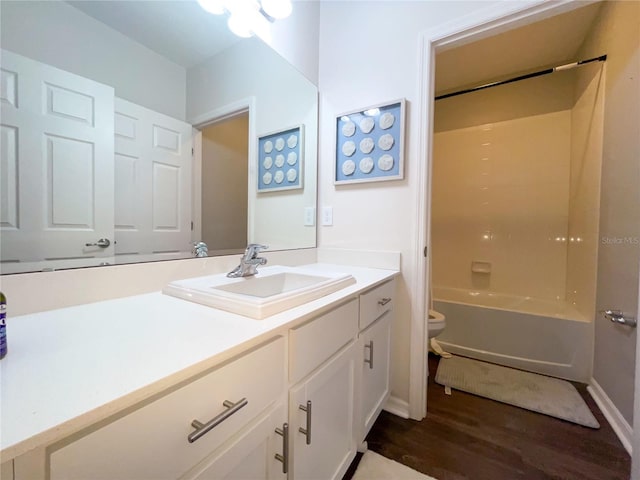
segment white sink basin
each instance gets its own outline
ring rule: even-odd
[[[297,267],[270,266],[261,268],[256,276],[233,279],[228,278],[223,274],[207,276],[172,282],[163,289],[163,293],[194,302],[256,319],[262,319],[327,295],[356,282],[350,274],[319,272]]]

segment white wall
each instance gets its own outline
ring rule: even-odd
[[[185,120],[186,70],[62,1],[4,1],[0,3],[1,14],[0,43],[3,48],[53,66],[114,87],[116,96],[181,120]]]
[[[316,232],[314,226],[304,226],[304,207],[314,207],[316,202],[317,124],[317,88],[260,40],[254,38],[236,44],[202,64],[189,69],[187,75],[187,116],[193,124],[194,118],[254,95],[256,102],[255,123],[258,136],[303,124],[305,128],[303,189],[257,194],[255,159],[250,159],[249,209],[250,213],[249,224],[253,226],[253,242],[264,243],[278,249],[309,247],[316,246]],[[221,70],[231,74],[222,76],[216,74]]]
[[[400,400],[409,401],[410,342],[412,323],[425,321],[411,316],[413,290],[421,273],[416,268],[416,240],[417,232],[415,214],[419,197],[416,169],[419,157],[417,126],[423,124],[419,117],[418,96],[419,34],[423,31],[491,8],[494,15],[497,7],[506,12],[527,2],[476,2],[334,1],[321,3],[319,89],[321,93],[320,111],[319,174],[319,206],[333,206],[333,226],[319,227],[319,246],[400,251],[402,256],[402,276],[399,281],[397,308],[393,334],[392,394]],[[335,117],[341,113],[403,97],[408,100],[406,124],[405,180],[341,186],[333,186],[335,135]]]
[[[268,44],[294,66],[314,84],[318,85],[319,54],[320,1],[298,1],[294,0],[292,14],[288,18],[276,21],[272,26],[272,37]]]

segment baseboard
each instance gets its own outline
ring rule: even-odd
[[[629,454],[632,455],[632,444],[633,432],[632,428],[596,380],[592,378],[587,390],[590,394],[600,409],[610,425]]]
[[[383,410],[402,418],[409,419],[409,403],[397,397],[390,396],[388,400],[384,406],[383,405]]]

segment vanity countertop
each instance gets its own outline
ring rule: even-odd
[[[1,391],[0,408],[0,457],[3,462],[36,448],[52,443],[169,388],[230,358],[369,289],[395,276],[398,271],[337,265],[313,264],[303,268],[324,271],[352,273],[357,283],[319,299],[261,320],[257,320],[211,308],[156,292],[9,318],[7,322],[9,353],[0,363]]]

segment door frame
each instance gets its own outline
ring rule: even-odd
[[[257,166],[250,160],[257,157],[256,114],[256,96],[251,96],[230,103],[186,120],[193,126],[193,144],[194,148],[193,163],[193,183],[192,188],[193,194],[192,217],[199,219],[194,221],[193,235],[197,237],[193,239],[199,241],[201,236],[201,199],[202,189],[199,181],[202,171],[202,136],[201,129],[243,113],[248,113],[248,180],[248,192],[251,192],[251,187],[257,185]],[[254,237],[254,224],[253,220],[255,209],[255,198],[249,194],[247,208],[247,242]]]
[[[412,304],[412,320],[410,353],[409,416],[414,419],[423,419],[427,412],[427,382],[428,326],[426,321],[429,307],[430,278],[429,274],[431,249],[430,239],[431,231],[431,194],[434,96],[435,92],[435,60],[436,52],[456,47],[583,7],[596,1],[579,2],[572,0],[562,0],[551,2],[536,0],[525,0],[518,2],[503,2],[499,5],[489,7],[422,32],[419,37],[418,94],[417,102],[419,111],[417,176],[418,180],[418,199],[415,220],[417,232],[414,248],[414,256],[416,260],[415,300]]]

